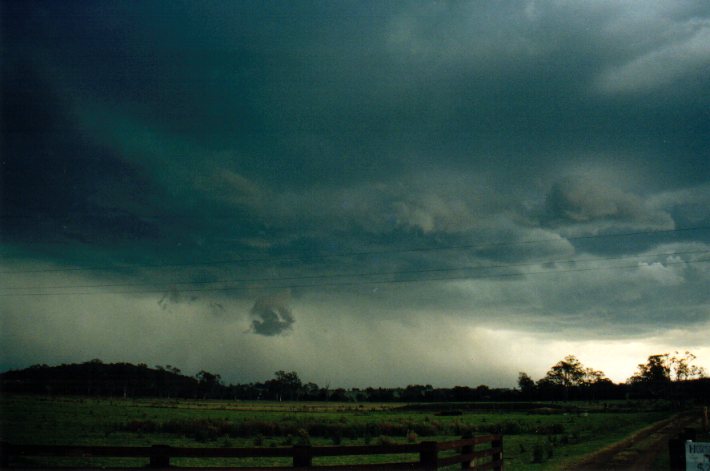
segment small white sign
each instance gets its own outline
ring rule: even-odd
[[[710,471],[710,443],[686,441],[685,447],[686,467],[686,471]]]

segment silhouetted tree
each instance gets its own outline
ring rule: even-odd
[[[589,399],[594,398],[593,392],[601,388],[601,383],[610,382],[603,372],[589,368],[585,368],[577,358],[573,355],[568,355],[552,367],[547,373],[537,384],[538,389],[544,398],[550,399],[559,398],[567,400],[571,398],[572,392],[578,398],[584,398],[585,396]],[[592,389],[591,385],[599,384],[596,389]]]
[[[274,379],[267,381],[266,385],[273,398],[280,401],[285,400],[292,400],[297,399],[301,389],[302,383],[296,372],[287,372],[280,370],[274,373]]]
[[[208,397],[212,398],[217,396],[222,386],[221,379],[221,375],[210,373],[204,370],[200,370],[195,376],[198,381],[200,391],[203,397],[208,398]]]
[[[530,399],[532,398],[536,390],[536,386],[534,381],[527,373],[523,372],[519,372],[518,379],[518,385],[521,392],[525,398]]]
[[[582,365],[574,355],[568,355],[552,367],[546,374],[546,378],[550,383],[567,388],[580,385],[585,377],[585,371]]]
[[[691,363],[697,357],[686,350],[683,356],[679,356],[677,351],[673,357],[668,353],[650,355],[645,363],[638,365],[637,371],[628,381],[637,393],[654,397],[670,397],[673,391],[672,382],[682,382],[694,379],[701,379],[704,375],[704,369]]]

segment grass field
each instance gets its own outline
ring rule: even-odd
[[[135,446],[158,444],[192,447],[274,447],[305,443],[316,445],[348,445],[410,443],[425,440],[451,440],[466,434],[502,433],[504,437],[504,456],[507,470],[556,469],[577,457],[605,446],[641,428],[670,416],[671,412],[646,403],[624,403],[556,405],[530,404],[511,410],[486,404],[487,410],[477,410],[475,404],[455,404],[409,407],[399,404],[291,403],[205,401],[158,399],[108,399],[98,398],[9,396],[0,398],[0,431],[3,441],[21,444],[57,444]],[[220,460],[175,459],[175,465],[290,465],[290,460],[280,458],[260,459]],[[95,464],[116,466],[127,465],[142,466],[146,460],[122,459],[96,459]],[[383,457],[323,458],[315,463],[370,462]],[[69,461],[60,464],[77,464]]]

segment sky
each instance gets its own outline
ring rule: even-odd
[[[0,370],[95,359],[176,366],[188,374],[216,371],[228,383],[264,382],[277,370],[296,371],[302,379],[333,387],[402,386],[416,384],[514,387],[521,370],[537,380],[569,353],[618,382],[626,380],[650,354],[692,351],[699,366],[710,368],[710,3],[701,0],[611,1],[242,1],[48,2],[2,0],[1,22]]]

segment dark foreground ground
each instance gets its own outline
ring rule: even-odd
[[[700,414],[696,412],[686,412],[648,427],[617,443],[590,455],[577,464],[566,469],[571,470],[597,471],[606,470],[632,470],[636,471],[661,470],[669,471],[670,467],[668,447],[668,441],[677,436],[687,428],[693,428],[699,431],[702,426],[702,420]],[[707,434],[702,434],[697,438],[704,441],[710,440]]]

